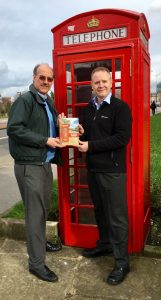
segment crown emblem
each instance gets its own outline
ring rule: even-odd
[[[92,19],[90,19],[87,23],[87,27],[90,28],[94,27],[98,27],[100,22],[98,19],[94,18],[94,17],[93,15]]]

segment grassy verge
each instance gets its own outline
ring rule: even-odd
[[[161,114],[154,115],[156,116],[151,117],[151,204],[152,208],[156,209],[161,212]]]
[[[53,183],[53,187],[51,201],[51,208],[49,214],[48,220],[53,221],[57,221],[58,219],[58,187],[57,180],[54,180]],[[23,203],[21,200],[20,202],[17,203],[11,208],[12,209],[1,217],[5,218],[11,218],[20,219],[24,219],[25,215]]]
[[[150,238],[148,243],[152,245],[161,245],[161,114],[158,114],[152,117],[151,118],[151,206],[152,214],[153,226],[151,227]]]

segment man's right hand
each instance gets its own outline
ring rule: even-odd
[[[59,138],[60,137],[53,138],[49,137],[51,138],[48,138],[46,145],[53,148],[59,147],[60,148],[64,147],[66,146],[62,144]]]

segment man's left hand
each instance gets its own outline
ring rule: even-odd
[[[79,150],[81,152],[87,152],[88,150],[88,141],[79,141],[78,151]]]
[[[78,126],[79,130],[79,134],[80,136],[84,134],[84,129],[80,123]]]

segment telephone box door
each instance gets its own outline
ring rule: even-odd
[[[112,93],[117,97],[126,101],[131,107],[131,76],[130,72],[131,58],[131,47],[120,48],[80,54],[68,55],[63,55],[58,57],[59,80],[61,80],[59,95],[57,95],[58,102],[56,104],[58,111],[62,111],[69,117],[79,117],[80,125],[83,117],[83,110],[93,95],[90,82],[91,71],[96,67],[101,66],[107,67],[111,72],[113,82],[112,89]],[[59,168],[58,172],[60,203],[59,202],[60,212],[60,231],[61,237],[66,245],[85,247],[94,247],[97,239],[98,239],[98,232],[95,220],[93,204],[88,189],[86,175],[85,154],[81,153],[75,147],[71,147],[63,149],[63,154],[64,160],[63,167]],[[127,195],[129,218],[129,222],[131,218],[131,157],[130,153],[131,149],[131,141],[127,148]],[[130,221],[129,228],[129,246],[131,241],[132,225]]]

